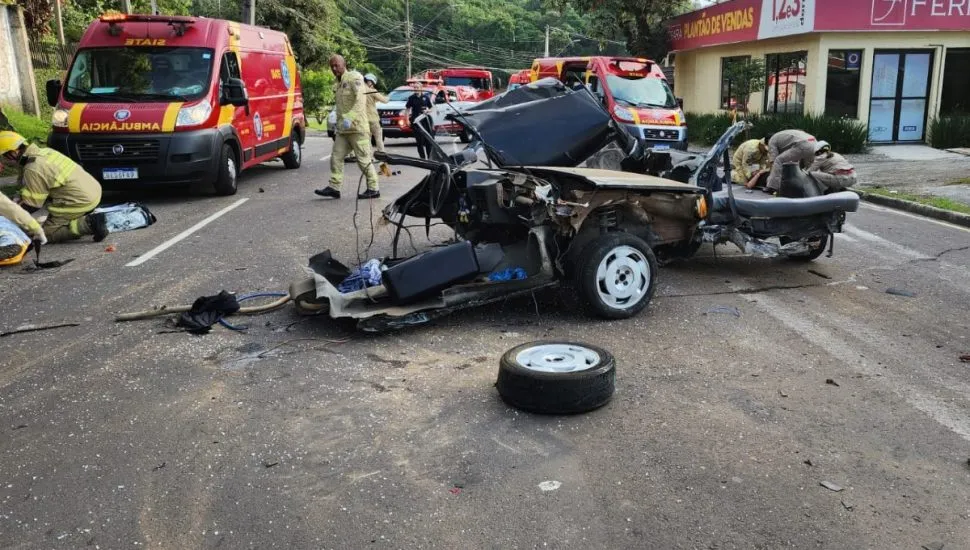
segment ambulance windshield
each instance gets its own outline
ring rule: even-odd
[[[652,77],[628,78],[615,75],[607,75],[606,82],[615,100],[630,106],[637,106],[659,108],[677,108],[677,102],[664,79]]]
[[[81,50],[76,57],[69,74],[64,97],[70,101],[143,102],[182,101],[200,98],[209,88],[212,70],[213,50],[203,48],[170,47],[128,47],[124,48],[96,48]]]

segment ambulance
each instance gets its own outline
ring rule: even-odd
[[[243,170],[279,157],[287,169],[300,168],[306,126],[299,74],[291,44],[284,33],[223,20],[177,16],[107,14],[94,21],[85,32],[63,81],[47,81],[47,100],[54,108],[49,145],[75,160],[107,187],[129,187],[145,185],[190,186],[209,182],[219,196],[236,194],[238,177]]]
[[[539,58],[534,60],[531,70],[531,81],[552,77],[560,80],[574,88],[586,87],[599,98],[616,122],[634,137],[655,150],[675,149],[686,150],[688,141],[686,118],[682,108],[682,101],[674,97],[661,67],[649,59],[626,57],[568,57],[564,58]]]

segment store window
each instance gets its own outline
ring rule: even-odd
[[[767,55],[765,60],[766,70],[766,78],[764,108],[765,113],[804,113],[806,81],[807,52],[802,51]]]
[[[721,58],[721,97],[720,108],[728,110],[739,108],[738,101],[739,94],[737,92],[736,86],[731,81],[729,77],[731,64],[748,62],[751,56],[736,56],[734,57],[727,57]]]
[[[970,69],[970,49],[948,49],[946,53],[941,97],[940,116],[953,115],[970,115]]]
[[[858,118],[860,85],[861,77],[862,50],[830,50],[828,56],[825,107],[825,114],[830,116]]]

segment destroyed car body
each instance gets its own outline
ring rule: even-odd
[[[310,259],[310,279],[293,283],[290,292],[301,312],[355,320],[362,331],[380,331],[424,323],[451,312],[566,283],[574,288],[587,309],[599,317],[618,319],[635,315],[649,304],[658,276],[657,256],[690,256],[702,242],[734,242],[744,250],[765,255],[807,254],[807,239],[800,235],[784,246],[763,242],[756,230],[761,216],[740,216],[745,203],[729,194],[722,198],[711,192],[710,179],[738,127],[725,134],[686,183],[635,172],[595,168],[615,161],[627,168],[642,166],[643,151],[614,122],[592,94],[568,90],[551,79],[517,88],[453,116],[475,135],[471,147],[450,156],[436,146],[429,160],[395,155],[378,155],[383,162],[422,168],[430,172],[413,188],[385,208],[384,219],[396,228],[391,257],[384,260],[379,284],[344,293],[338,288],[352,272],[325,252]],[[444,224],[454,230],[455,243],[405,258],[397,258],[399,239],[408,217]],[[844,215],[828,213],[834,222],[809,223],[808,237],[839,229]],[[800,216],[832,206],[817,205],[794,212]],[[478,152],[486,154],[487,166],[480,166]],[[783,206],[769,211],[788,216]],[[854,209],[850,203],[839,203],[839,208]],[[548,115],[567,111],[570,117]]]

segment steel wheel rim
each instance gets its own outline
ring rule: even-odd
[[[603,303],[617,309],[627,309],[633,307],[645,298],[649,290],[652,276],[649,263],[644,253],[633,247],[624,244],[613,249],[601,260],[596,273],[596,285],[598,294]]]
[[[229,173],[230,181],[234,182],[236,178],[236,166],[234,158],[230,156],[227,160],[227,168]]]
[[[589,348],[580,345],[556,343],[557,344],[542,344],[528,347],[517,353],[515,359],[517,364],[530,371],[556,373],[581,372],[599,366],[602,360],[599,353]]]
[[[298,162],[302,161],[301,160],[301,156],[302,152],[301,150],[301,146],[298,141],[294,140],[292,147],[294,159]]]

